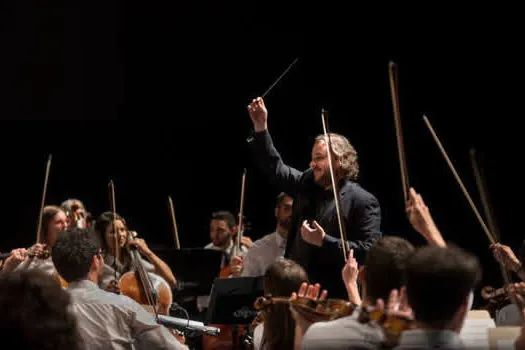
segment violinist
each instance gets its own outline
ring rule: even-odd
[[[28,249],[19,249],[16,257],[14,256],[9,268],[14,268],[15,270],[28,269],[37,269],[53,276],[56,272],[50,256],[46,257],[46,253],[51,251],[55,243],[57,235],[67,227],[67,218],[65,212],[57,206],[50,205],[44,207],[42,214],[42,225],[41,229],[43,242],[38,242]],[[10,258],[6,259],[6,264]]]
[[[229,277],[235,275],[239,276],[242,271],[242,258],[248,250],[247,244],[241,244],[240,251],[236,252],[237,248],[234,242],[234,237],[238,231],[238,226],[235,218],[231,212],[227,211],[218,211],[213,213],[210,222],[210,229],[209,233],[211,242],[204,247],[206,249],[211,249],[220,251],[224,254],[221,263],[221,271],[228,271],[224,277]],[[209,296],[197,296],[197,308],[202,314],[208,306],[209,300]],[[236,256],[235,260],[231,259]]]
[[[290,312],[289,306],[285,304],[275,304],[263,311],[263,322],[256,326],[254,330],[254,350],[270,350],[293,349],[295,336],[295,322]],[[263,281],[263,287],[265,295],[270,295],[273,297],[289,297],[293,292],[297,291],[304,282],[308,282],[308,276],[302,267],[296,263],[290,260],[281,257],[271,264],[264,274]]]
[[[135,246],[142,256],[146,257],[148,260],[142,259],[142,263],[147,271],[157,274],[167,282],[172,287],[176,287],[176,280],[169,266],[152,251],[149,248],[144,239],[136,238],[129,242],[127,241],[128,231],[127,224],[123,217],[116,215],[115,222],[116,230],[118,235],[119,249],[121,249],[121,261],[116,262],[114,256],[114,241],[113,216],[113,212],[105,212],[98,217],[95,224],[95,231],[105,255],[104,258],[105,263],[103,276],[101,280],[101,288],[113,291],[118,292],[115,280],[115,266],[119,276],[133,269],[130,256],[127,249],[131,246]]]
[[[403,281],[403,273],[405,265],[414,250],[413,245],[400,237],[384,236],[368,250],[364,266],[358,274],[362,285],[362,300],[361,307],[366,308],[375,306],[378,299],[388,300],[391,290],[401,288]],[[362,347],[364,344],[371,347],[379,347],[385,339],[384,333],[380,325],[374,324],[364,324],[357,319],[362,308],[358,307],[351,315],[327,322],[318,322],[311,325],[306,332],[302,340],[301,349],[347,349],[353,346]]]
[[[104,258],[99,243],[90,231],[83,229],[72,228],[61,233],[52,252],[52,258],[60,274],[68,283],[68,290],[72,298],[73,311],[77,317],[80,333],[88,346],[87,349],[186,349],[165,327],[158,324],[152,314],[148,313],[145,308],[130,298],[105,291],[99,288],[105,265]]]
[[[312,147],[310,168],[304,171],[300,171],[285,164],[274,146],[267,127],[268,113],[263,100],[260,96],[247,107],[254,127],[253,137],[249,139],[258,167],[271,182],[294,198],[292,213],[292,223],[285,256],[301,264],[307,272],[312,282],[320,283],[335,298],[346,298],[346,291],[340,277],[340,270],[345,262],[342,251],[344,242],[347,251],[353,249],[358,262],[362,263],[366,252],[380,236],[381,211],[377,198],[357,184],[359,169],[356,150],[343,135],[330,134],[333,158],[335,180],[339,188],[341,214],[344,219],[343,225],[348,236],[348,242],[341,241],[331,180],[326,140],[324,135],[317,137]]]
[[[405,271],[407,300],[413,311],[415,318],[415,328],[404,331],[401,335],[397,349],[425,349],[432,348],[452,349],[465,348],[459,336],[465,319],[472,303],[472,296],[471,291],[475,288],[481,277],[481,269],[477,258],[459,248],[450,247],[425,246],[418,249],[409,260]]]

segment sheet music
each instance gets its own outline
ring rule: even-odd
[[[489,339],[488,328],[495,328],[495,323],[493,319],[489,318],[482,318],[480,319],[467,319],[460,333],[460,337],[464,344],[467,348],[474,347],[488,349],[489,347]]]

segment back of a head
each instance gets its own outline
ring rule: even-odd
[[[75,350],[83,348],[81,339],[78,334],[76,317],[69,311],[70,299],[68,293],[50,276],[40,271],[33,269],[9,273],[0,277],[0,337],[2,341],[2,349],[36,349],[41,350],[54,349]]]
[[[300,265],[293,261],[285,258],[280,257],[273,263],[269,266],[263,278],[264,290],[265,294],[271,294],[272,296],[289,297],[293,291],[295,293],[303,282],[308,282],[308,276],[304,269]]]
[[[457,247],[451,247],[445,248],[433,246],[426,246],[418,249],[408,263],[406,270],[406,287],[408,300],[414,312],[417,321],[426,323],[435,327],[442,327],[453,319],[459,307],[467,300],[469,295],[481,278],[481,270],[478,259],[474,256]]]
[[[90,231],[84,229],[72,228],[62,232],[58,236],[52,251],[52,259],[57,271],[68,283],[81,280],[86,278],[90,269],[94,256],[100,253],[100,244]]]
[[[263,278],[264,290],[265,294],[269,294],[274,297],[289,297],[292,293],[297,291],[303,282],[308,282],[308,276],[304,269],[298,264],[291,260],[283,258],[278,258],[267,270]],[[292,349],[295,336],[295,322],[291,314],[288,306],[283,304],[274,304],[267,311],[264,326],[264,330],[261,347],[267,350],[282,349]]]
[[[66,212],[68,212],[73,211],[80,208],[85,210],[85,206],[84,205],[81,201],[77,199],[71,198],[72,199],[68,199],[61,203],[60,208]]]
[[[399,237],[391,236],[384,236],[373,245],[367,253],[365,260],[365,269],[366,297],[372,302],[380,298],[387,300],[392,289],[399,289],[404,283],[404,271],[407,261],[412,255],[415,249],[411,243]]]

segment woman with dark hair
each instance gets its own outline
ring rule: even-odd
[[[100,287],[106,289],[113,291],[118,291],[115,279],[115,268],[119,277],[125,273],[133,269],[131,257],[127,248],[132,245],[137,248],[141,255],[148,259],[142,259],[142,263],[147,271],[154,273],[161,277],[172,287],[176,287],[176,280],[169,266],[150,250],[144,239],[138,238],[134,238],[128,244],[128,234],[131,233],[128,228],[125,219],[116,213],[114,221],[112,212],[105,212],[98,217],[95,222],[94,230],[104,253],[104,257],[105,265]],[[115,260],[115,231],[118,236],[118,248],[120,251],[120,259],[117,263]],[[113,227],[113,222],[115,222],[115,230]]]
[[[296,326],[288,305],[284,304],[273,304],[265,312],[263,323],[259,324],[254,330],[254,346],[255,350],[267,350],[294,349],[295,332]],[[270,295],[273,297],[290,297],[293,292],[297,292],[303,282],[308,282],[308,277],[304,269],[298,264],[291,260],[283,258],[278,258],[267,270],[263,278],[263,287],[265,295]]]

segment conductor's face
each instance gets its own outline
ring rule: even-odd
[[[210,225],[210,238],[212,242],[215,246],[222,247],[227,247],[231,238],[233,235],[233,230],[230,228],[225,220],[212,219]]]
[[[330,174],[329,161],[327,155],[327,149],[326,145],[324,141],[319,141],[314,144],[312,151],[312,159],[310,163],[310,167],[312,168],[315,182],[324,187],[330,186],[331,182]],[[336,174],[339,167],[339,162],[333,161],[334,170]]]

